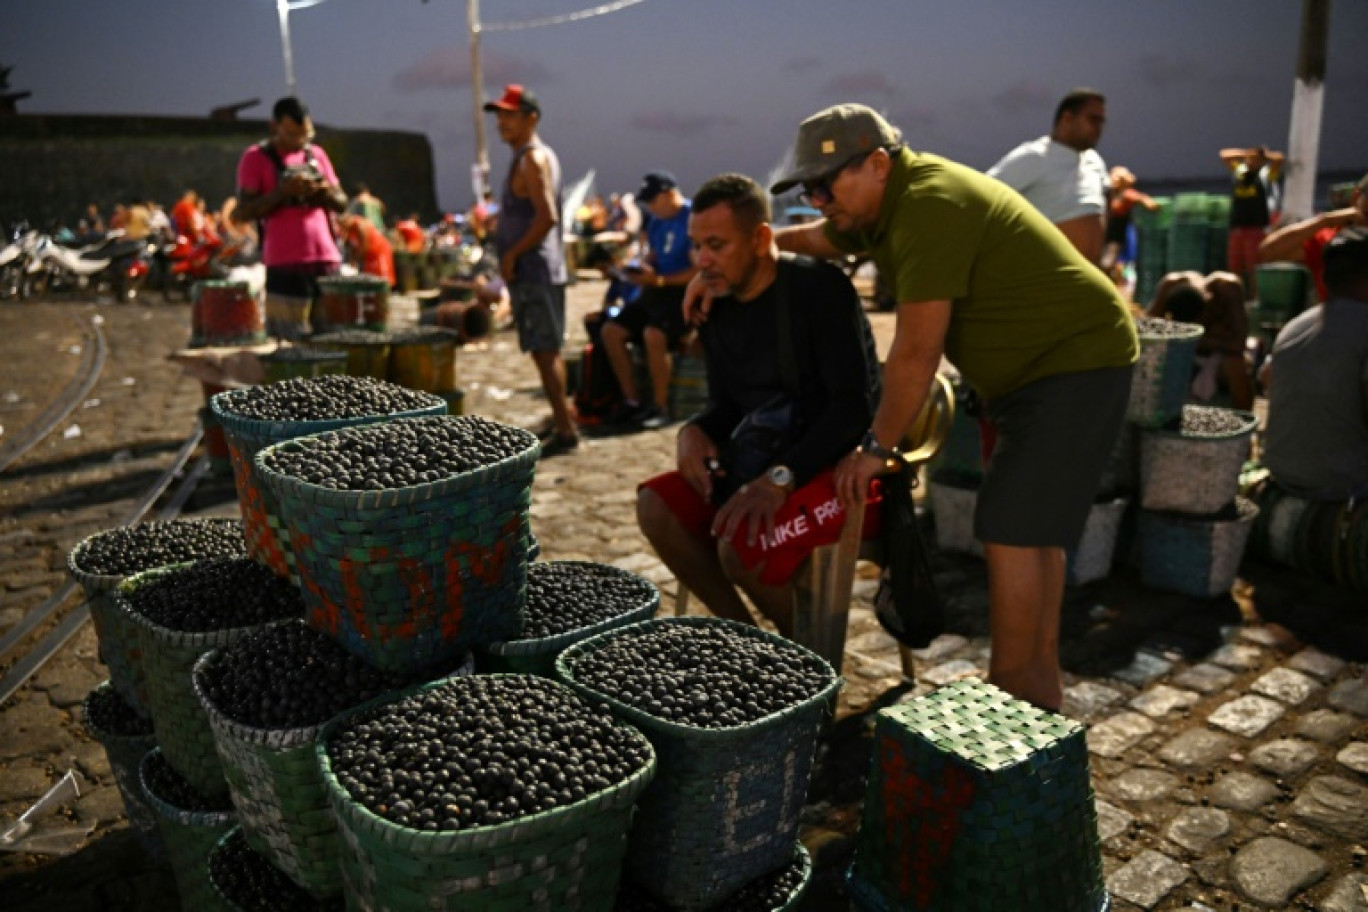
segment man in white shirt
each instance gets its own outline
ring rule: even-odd
[[[1106,101],[1102,94],[1092,89],[1080,88],[1069,92],[1057,106],[1052,133],[1019,145],[988,170],[988,174],[1016,190],[1061,230],[1079,252],[1093,263],[1100,263],[1103,248],[1109,182],[1107,166],[1095,148],[1101,137],[1106,119]]]

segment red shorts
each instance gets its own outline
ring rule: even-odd
[[[839,503],[833,483],[834,470],[826,470],[791,494],[775,515],[773,541],[762,534],[754,545],[746,545],[746,528],[738,528],[730,542],[745,567],[751,569],[764,562],[759,582],[775,587],[787,582],[800,564],[816,547],[833,544],[839,539],[846,512]],[[712,540],[711,526],[718,510],[706,500],[675,470],[655,477],[639,485],[639,489],[648,488],[660,497],[688,533],[701,540]],[[881,482],[875,478],[870,484],[861,538],[866,541],[878,538],[882,532],[881,501]]]

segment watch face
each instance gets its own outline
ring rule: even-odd
[[[768,477],[771,482],[782,487],[788,487],[792,485],[794,480],[793,472],[787,466],[775,466],[770,469],[768,473]]]

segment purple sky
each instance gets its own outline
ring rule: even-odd
[[[1109,97],[1109,124],[1099,149],[1110,164],[1125,164],[1145,179],[1220,176],[1217,148],[1262,143],[1286,149],[1300,22],[1297,0],[826,0],[647,0],[608,15],[548,28],[487,32],[483,44],[485,96],[494,96],[505,81],[522,81],[540,93],[545,111],[541,133],[560,153],[568,179],[595,169],[599,192],[634,190],[646,170],[671,169],[688,191],[720,170],[740,170],[763,181],[788,149],[799,120],[828,104],[856,100],[883,110],[913,145],[984,169],[1019,141],[1046,133],[1057,98],[1076,84],[1097,87]],[[0,63],[13,66],[11,89],[32,91],[21,112],[201,115],[216,105],[257,97],[264,103],[243,116],[264,117],[286,86],[274,0],[25,0],[9,4],[0,37]],[[427,133],[435,151],[439,202],[448,209],[468,205],[474,134],[464,0],[330,0],[291,15],[297,81],[318,122],[342,127],[403,129]],[[1368,1],[1340,0],[1333,5],[1320,169],[1368,170],[1368,54]],[[586,9],[592,0],[482,0],[485,23],[519,21]],[[497,185],[508,160],[490,122],[486,132]]]

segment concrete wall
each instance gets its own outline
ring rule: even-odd
[[[267,121],[217,121],[195,118],[99,116],[23,115],[0,118],[0,229],[21,218],[41,227],[58,218],[73,226],[90,202],[96,203],[106,216],[114,204],[134,198],[158,200],[169,208],[188,187],[197,190],[214,210],[233,192],[237,160],[248,144],[268,136]],[[349,196],[363,180],[387,205],[393,218],[415,211],[428,221],[438,217],[431,146],[425,135],[407,132],[333,129],[318,124],[316,142],[327,151]]]

